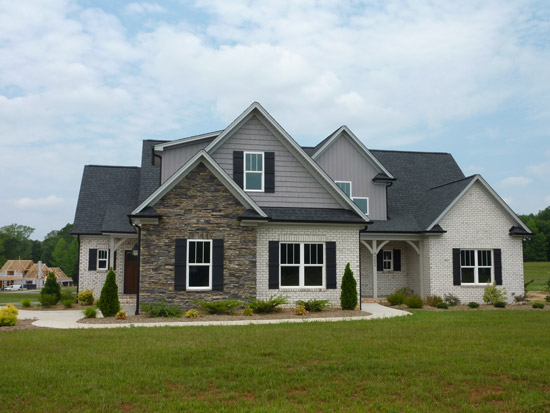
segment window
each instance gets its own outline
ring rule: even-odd
[[[97,270],[107,270],[108,268],[108,250],[106,249],[98,249],[97,262]]]
[[[212,288],[212,240],[188,240],[187,275],[187,289],[202,289],[204,290]]]
[[[351,197],[352,192],[351,187],[351,181],[335,181],[336,185],[349,197]]]
[[[280,243],[280,287],[324,287],[324,244],[320,243]]]
[[[461,250],[461,284],[482,284],[491,283],[493,279],[492,252],[491,250]]]
[[[363,212],[368,215],[369,199],[365,197],[355,197],[354,196],[353,201],[361,210]]]
[[[258,153],[244,152],[245,164],[245,187],[244,189],[248,191],[255,191],[264,192],[264,153]]]
[[[391,250],[384,250],[383,253],[383,270],[386,271],[392,271],[393,269],[393,251]]]

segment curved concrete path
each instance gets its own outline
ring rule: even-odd
[[[314,322],[325,322],[352,321],[376,319],[397,317],[399,316],[412,315],[409,312],[390,308],[375,303],[361,304],[361,310],[371,314],[361,317],[337,317],[323,318],[289,319],[253,320],[217,321],[175,322],[164,322],[115,324],[92,324],[78,323],[77,321],[84,317],[81,310],[44,311],[19,310],[18,318],[23,319],[38,319],[31,324],[36,326],[63,329],[104,328],[141,327],[180,326],[223,326],[236,325],[293,323]]]

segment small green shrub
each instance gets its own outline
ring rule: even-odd
[[[450,307],[460,305],[461,301],[458,297],[452,294],[445,294],[444,297],[444,302],[446,302]]]
[[[243,313],[244,316],[252,316],[254,311],[253,310],[250,306],[248,306],[244,308],[242,313]]]
[[[550,295],[548,295],[545,297],[545,301],[550,303]]]
[[[340,301],[342,310],[354,310],[357,306],[358,302],[357,293],[357,284],[350,266],[350,263],[347,263],[342,280]]]
[[[94,300],[93,293],[91,290],[86,290],[82,292],[80,292],[77,296],[78,302],[82,305],[86,306],[91,305],[93,305]]]
[[[65,309],[66,308],[71,308],[74,302],[75,301],[71,298],[67,299],[63,299],[61,302]]]
[[[526,301],[527,295],[526,293],[523,294],[513,295],[514,300],[516,303],[520,303]]]
[[[550,293],[550,277],[544,285],[545,292],[546,291]]]
[[[323,310],[329,303],[329,301],[327,300],[313,300],[305,301],[299,300],[295,303],[298,305],[301,305],[305,307],[305,309],[309,312],[319,312]]]
[[[502,302],[506,300],[506,292],[504,288],[498,288],[494,282],[492,285],[488,285],[484,290],[483,300],[485,303],[489,303],[494,305],[498,302]]]
[[[426,305],[434,307],[436,307],[439,303],[443,302],[443,300],[440,296],[436,295],[427,295],[424,301]]]
[[[407,296],[402,293],[396,292],[392,294],[391,294],[386,297],[386,300],[392,305],[400,305],[404,303],[406,297]]]
[[[440,309],[448,309],[449,307],[449,306],[447,302],[441,302],[437,304],[436,307]]]
[[[475,309],[475,308],[479,308],[479,303],[475,302],[469,302],[468,305],[470,308]]]
[[[203,301],[195,301],[194,303],[199,306],[201,310],[209,314],[233,314],[234,310],[239,306],[243,305],[242,301],[238,300],[225,300],[223,301],[215,301],[211,302]]]
[[[197,318],[198,316],[198,311],[195,309],[189,309],[185,314],[185,318]]]
[[[90,307],[83,310],[83,315],[84,313],[85,318],[96,318],[97,316],[97,311],[95,308],[91,307]]]
[[[31,307],[31,300],[29,299],[25,299],[21,300],[21,304],[24,308],[28,308]]]
[[[543,309],[545,306],[546,305],[542,302],[533,302],[532,304],[532,308],[537,309]]]
[[[506,306],[506,302],[502,301],[498,301],[494,303],[494,307],[501,308],[505,308]]]
[[[309,312],[305,309],[307,308],[303,305],[297,305],[295,309],[295,310],[296,315],[305,315]]]
[[[413,295],[414,291],[411,288],[407,287],[402,287],[398,289],[394,292],[397,293],[403,294],[406,296]]]
[[[414,295],[410,295],[405,298],[404,303],[406,305],[410,308],[422,308],[424,303],[423,302],[420,296]]]
[[[127,319],[127,315],[125,311],[126,310],[121,309],[116,313],[115,318],[121,320],[125,320]]]
[[[181,317],[183,313],[181,309],[176,305],[168,305],[164,300],[159,303],[141,303],[141,309],[147,313],[148,317],[154,318],[161,317],[165,317],[172,318]]]
[[[61,288],[57,281],[54,273],[50,272],[47,277],[45,284],[40,293],[41,297],[43,295],[55,296],[55,302],[49,305],[55,305],[60,301],[61,297]],[[51,303],[51,298],[49,298],[49,299]]]
[[[54,294],[42,294],[41,292],[39,299],[40,302],[42,307],[48,308],[48,307],[56,305],[58,301],[58,297]]]
[[[253,311],[255,313],[271,313],[279,310],[278,306],[283,305],[288,303],[288,297],[280,295],[278,296],[271,296],[269,300],[254,299],[250,301],[249,306]]]
[[[12,304],[8,304],[7,307],[0,309],[0,326],[15,326],[18,320],[17,318],[18,312],[17,308]]]
[[[111,268],[107,274],[106,280],[102,289],[99,301],[97,304],[102,313],[104,317],[110,317],[115,316],[120,309],[120,304],[118,296],[118,287],[116,283],[116,277],[115,273],[112,268]]]

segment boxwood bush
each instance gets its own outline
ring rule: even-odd
[[[410,295],[405,298],[404,303],[406,305],[410,308],[422,308],[423,306],[423,302],[420,296],[414,295]]]
[[[449,307],[448,303],[444,302],[441,302],[437,304],[436,307],[440,309],[448,309]]]
[[[392,305],[400,305],[404,303],[406,296],[406,295],[400,292],[396,292],[392,294],[391,294],[386,297],[386,300]]]

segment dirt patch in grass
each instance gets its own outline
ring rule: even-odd
[[[19,320],[15,326],[4,326],[0,327],[0,333],[10,331],[27,330],[44,329],[44,327],[38,327],[31,324],[37,319],[25,319],[23,320]]]

